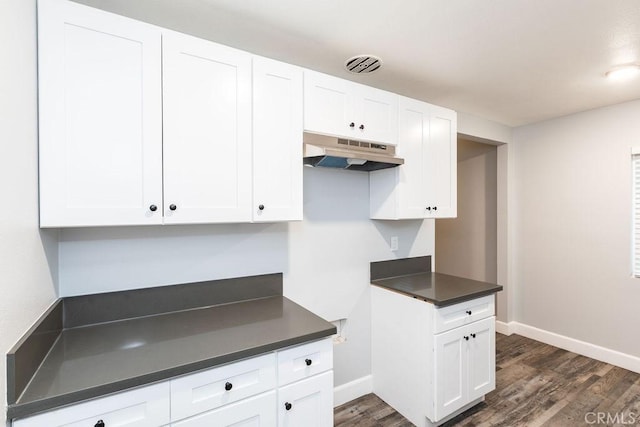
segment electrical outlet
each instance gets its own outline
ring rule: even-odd
[[[390,247],[391,251],[397,251],[398,249],[398,236],[392,236],[390,239]]]

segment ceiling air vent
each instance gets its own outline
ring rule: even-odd
[[[381,58],[371,55],[359,55],[348,59],[345,63],[346,70],[352,73],[358,74],[371,73],[377,70],[381,67],[382,63]]]

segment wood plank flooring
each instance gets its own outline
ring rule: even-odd
[[[446,427],[458,426],[551,427],[640,425],[640,375],[626,370],[517,335],[508,336],[496,334],[496,390],[488,394],[485,401],[446,423]],[[334,422],[336,427],[407,427],[413,425],[374,394],[369,394],[334,409]]]

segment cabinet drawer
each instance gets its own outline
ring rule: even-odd
[[[13,427],[38,427],[42,426],[79,427],[94,426],[100,419],[107,426],[155,427],[166,424],[170,421],[169,404],[170,391],[169,382],[162,383],[116,394],[108,397],[99,398],[26,418],[13,421]]]
[[[484,297],[478,298],[453,305],[434,310],[434,329],[433,333],[437,334],[457,327],[462,326],[487,317],[493,316],[495,311],[495,299],[494,295],[489,295]]]
[[[278,352],[278,385],[283,385],[288,384],[331,369],[333,368],[333,343],[331,338],[327,338],[322,340],[290,348]]]
[[[265,355],[252,358],[182,377],[171,381],[171,421],[182,419],[214,409],[219,407],[275,388],[276,384],[276,373],[275,356],[272,352]]]
[[[177,422],[171,424],[172,427],[191,427],[214,426],[219,427],[242,426],[276,427],[276,419],[277,414],[276,407],[276,391],[271,392],[248,398],[232,404]]]

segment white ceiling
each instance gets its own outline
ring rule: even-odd
[[[195,35],[245,50],[392,91],[512,126],[530,123],[602,106],[640,98],[640,77],[625,83],[614,83],[605,79],[604,73],[614,65],[640,61],[640,0],[282,0],[77,0],[77,1]],[[341,68],[347,57],[363,53],[374,54],[383,58],[384,66],[372,75],[351,75]]]

